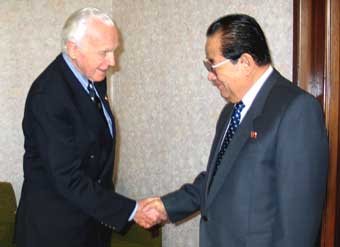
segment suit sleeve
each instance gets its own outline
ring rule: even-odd
[[[83,159],[75,140],[75,131],[72,124],[72,114],[68,112],[63,103],[54,96],[39,93],[32,96],[29,106],[29,110],[34,122],[36,121],[34,133],[38,140],[37,148],[40,152],[42,159],[47,164],[45,166],[55,188],[59,193],[63,197],[72,204],[88,215],[96,219],[103,224],[118,231],[124,228],[135,205],[134,201],[116,193],[105,189],[84,173],[83,168]]]
[[[322,212],[325,198],[327,176],[328,158],[328,142],[324,122],[323,114],[319,103],[312,97],[306,94],[302,94],[294,100],[287,109],[283,117],[279,128],[276,155],[277,173],[277,190],[278,212],[279,220],[277,220],[274,230],[274,247],[291,247],[314,246],[320,229]]]
[[[168,215],[171,222],[176,222],[181,220],[189,216],[195,212],[200,209],[202,195],[204,195],[205,186],[207,177],[206,172],[202,172],[197,176],[192,184],[185,184],[178,190],[161,197],[162,202],[163,202]]]

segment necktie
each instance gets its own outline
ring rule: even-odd
[[[95,104],[99,111],[102,115],[104,118],[105,120],[105,116],[103,111],[101,102],[95,91],[93,82],[91,82],[89,81],[87,88],[89,92],[89,94],[91,101]]]
[[[245,106],[241,100],[239,103],[235,104],[227,132],[225,136],[219,152],[217,158],[215,166],[213,173],[212,178],[209,185],[209,189],[210,191],[211,184],[218,169],[221,163],[223,157],[229,144],[231,141],[240,123],[241,113],[241,112]]]

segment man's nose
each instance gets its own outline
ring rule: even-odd
[[[208,75],[208,77],[207,77],[209,81],[213,81],[217,79],[217,77],[215,73],[213,72],[209,72]]]
[[[112,67],[116,64],[115,61],[115,56],[113,52],[108,52],[106,55],[105,59],[107,64]]]

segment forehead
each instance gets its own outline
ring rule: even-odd
[[[206,43],[205,47],[206,55],[207,59],[212,61],[218,56],[222,56],[221,49],[221,34],[219,33],[213,35],[208,37]]]
[[[109,25],[98,19],[93,18],[90,22],[89,22],[87,31],[84,37],[84,39],[88,41],[93,44],[95,44],[101,46],[101,45],[108,46],[112,46],[112,48],[116,48],[118,45],[119,40],[118,33],[118,32],[115,26],[113,26]]]

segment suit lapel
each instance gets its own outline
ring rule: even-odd
[[[74,102],[83,119],[85,120],[84,122],[89,128],[93,133],[97,133],[98,128],[101,128],[104,120],[100,114],[101,114],[93,103],[88,95],[78,80],[73,73],[69,68],[61,55],[59,55],[56,60],[59,68],[64,76],[64,78],[68,85],[70,89],[73,96]]]
[[[208,205],[211,200],[215,197],[218,191],[223,184],[223,182],[226,178],[232,168],[236,163],[236,158],[240,155],[242,148],[249,138],[249,134],[252,129],[253,123],[252,125],[253,119],[248,115],[249,111],[248,111],[247,115],[243,120],[238,128],[223,157],[219,168],[214,177],[211,185],[210,192],[206,191],[208,198]],[[214,151],[218,154],[219,149]],[[216,164],[216,159],[214,161]]]
[[[101,82],[97,82],[96,81],[95,86],[99,94],[103,104],[105,108],[108,113],[112,123],[112,133],[115,133],[115,124],[114,117],[111,111],[110,105],[108,99],[107,93],[107,89],[106,84],[107,86],[106,80]]]
[[[228,126],[232,113],[233,108],[233,104],[228,104],[226,112],[222,118],[223,119],[225,119],[224,124],[221,130],[217,130],[219,131],[215,134],[219,135],[213,143],[213,145],[211,149],[211,157],[209,158],[208,169],[207,167],[208,173],[208,177],[207,181],[206,194],[208,191],[208,187],[211,182],[212,176],[213,175],[212,171],[214,171],[216,164],[217,157],[222,143],[224,139],[224,133],[226,133]]]
[[[261,117],[264,105],[271,90],[277,79],[280,75],[275,69],[269,77],[258,93],[253,102],[246,115],[242,121],[236,132],[223,157],[219,169],[214,178],[211,185],[210,191],[208,194],[208,186],[206,186],[206,200],[207,202],[206,207],[208,207],[213,200],[224,183],[233,166],[236,165],[238,156],[242,154],[242,150],[244,146],[250,138],[250,132],[254,130],[254,121],[257,121]],[[208,183],[211,179],[211,174],[215,165],[217,155],[219,151],[219,147],[225,132],[225,127],[219,139],[218,145],[216,145],[214,150],[211,151],[215,153],[213,159],[210,161],[214,163],[209,164],[210,168],[208,178]],[[231,114],[230,112],[228,120]]]

